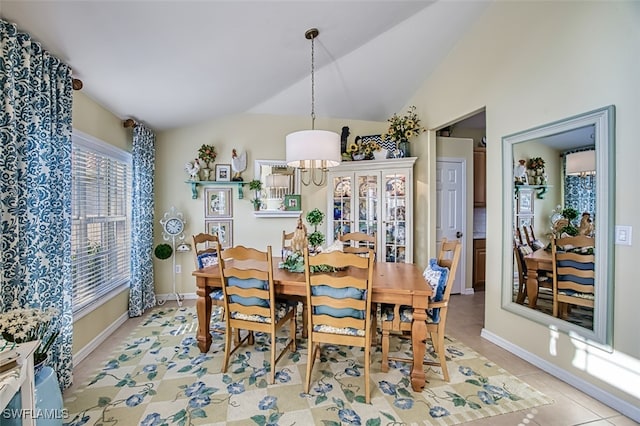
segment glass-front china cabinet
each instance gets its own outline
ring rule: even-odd
[[[413,263],[413,167],[416,157],[396,159],[351,161],[342,163],[330,171],[328,177],[328,209],[327,213],[328,233],[328,244],[336,240],[339,235],[351,232],[361,232],[377,236],[377,261]]]

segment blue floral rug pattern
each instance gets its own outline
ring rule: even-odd
[[[344,424],[365,425],[397,424],[450,425],[552,403],[552,400],[456,340],[446,339],[450,384],[442,381],[439,367],[430,367],[427,371],[427,386],[422,393],[412,392],[409,375],[411,366],[401,363],[393,363],[388,373],[380,372],[380,349],[373,350],[371,372],[371,404],[364,403],[364,354],[359,348],[328,346],[323,349],[321,359],[314,366],[310,394],[304,393],[307,351],[306,340],[300,338],[297,353],[287,352],[276,365],[276,385],[269,385],[269,342],[265,336],[257,335],[255,345],[239,349],[232,357],[227,373],[220,373],[224,350],[224,323],[220,322],[220,311],[214,306],[212,318],[212,347],[208,353],[201,355],[196,342],[197,318],[195,307],[161,306],[147,313],[144,321],[114,352],[107,363],[96,371],[90,380],[64,399],[69,415],[64,425],[182,425],[302,425],[313,424],[336,425]],[[410,341],[393,337],[391,345],[395,355],[410,356]],[[284,333],[278,340],[279,350],[287,337]],[[433,357],[433,350],[428,344],[426,357]]]

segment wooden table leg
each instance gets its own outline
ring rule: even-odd
[[[529,303],[529,307],[534,308],[536,307],[538,294],[538,274],[537,269],[528,269],[527,273],[526,290]]]
[[[198,298],[196,303],[196,307],[198,320],[198,329],[197,336],[198,346],[201,352],[204,353],[208,352],[212,343],[212,338],[210,332],[210,324],[212,309],[212,303],[210,295],[212,290],[211,288],[206,286],[206,279],[202,277],[196,277],[197,293]]]
[[[416,392],[421,392],[425,386],[425,374],[423,364],[426,348],[426,324],[427,316],[425,310],[427,306],[416,306],[416,302],[414,298],[413,319],[411,333],[413,360],[411,374],[411,379],[412,389]],[[425,301],[420,303],[426,305],[426,300]],[[426,299],[425,296],[420,299]]]

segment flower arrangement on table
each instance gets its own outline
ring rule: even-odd
[[[40,340],[40,344],[34,353],[34,363],[37,364],[46,360],[48,351],[59,334],[59,330],[52,324],[54,319],[59,315],[59,311],[54,308],[16,308],[0,314],[0,332],[3,338],[7,341],[18,343]]]
[[[212,145],[203,144],[199,149],[198,152],[198,157],[202,160],[207,163],[214,162],[217,156],[215,149],[216,148]]]
[[[392,117],[388,119],[389,125],[387,133],[382,135],[382,140],[385,140],[388,136],[391,140],[396,142],[403,141],[407,141],[425,131],[425,128],[421,127],[420,120],[415,111],[417,107],[413,106],[410,106],[405,116],[398,116],[395,112]]]
[[[528,160],[527,167],[528,169],[536,171],[539,170],[543,170],[545,165],[545,160],[540,157],[535,157]]]
[[[377,142],[373,141],[364,141],[358,136],[355,141],[351,143],[347,146],[347,152],[353,160],[372,159],[373,157],[373,152],[382,150],[382,148]]]

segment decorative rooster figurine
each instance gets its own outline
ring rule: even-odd
[[[199,171],[200,169],[199,160],[196,158],[193,163],[189,162],[185,163],[184,169],[190,176],[190,180],[193,181],[198,181],[199,179]]]
[[[232,156],[231,165],[234,172],[233,176],[231,180],[234,181],[243,181],[243,179],[240,174],[246,169],[247,163],[246,155],[246,151],[239,155],[237,154],[236,149],[232,149]]]

